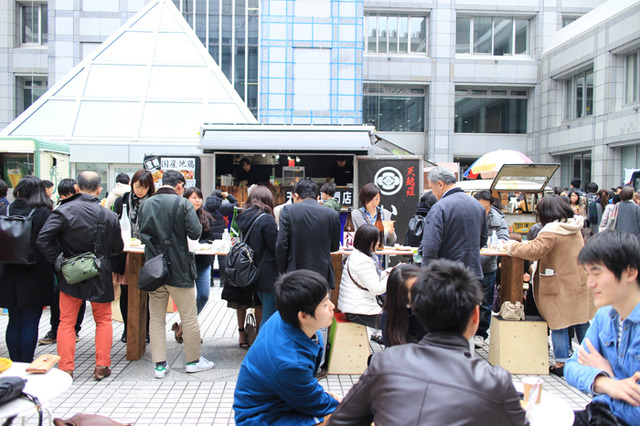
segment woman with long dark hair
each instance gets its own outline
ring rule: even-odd
[[[584,208],[580,202],[581,200],[580,192],[577,189],[573,188],[569,191],[568,197],[569,195],[571,209],[573,210],[574,214],[582,216],[586,218],[586,213]]]
[[[378,328],[377,319],[382,310],[377,301],[376,297],[385,293],[389,272],[382,270],[375,254],[375,248],[379,239],[379,233],[376,227],[370,224],[364,224],[357,230],[354,239],[354,250],[349,256],[343,268],[338,301],[338,308],[345,313],[348,320],[373,328]]]
[[[257,281],[249,287],[237,288],[226,284],[221,297],[228,302],[228,307],[236,308],[239,334],[239,344],[241,348],[248,349],[248,344],[244,328],[247,308],[254,307],[258,328],[270,318],[276,310],[274,291],[274,285],[278,275],[275,257],[275,247],[278,231],[274,216],[275,201],[271,190],[264,186],[259,186],[252,189],[244,206],[244,212],[237,217],[237,223],[244,240],[252,249],[254,253],[254,262],[259,266],[260,270]],[[254,222],[255,224],[247,236],[247,232]]]
[[[222,235],[216,235],[214,231],[214,220],[211,214],[203,208],[203,194],[199,188],[193,187],[185,189],[183,196],[191,202],[195,209],[199,220],[202,226],[202,233],[200,238],[200,242],[210,242],[216,239],[221,239]],[[209,299],[211,282],[211,270],[213,262],[213,256],[207,255],[196,255],[196,267],[197,271],[196,286],[196,299],[197,313],[200,313]]]
[[[411,288],[420,274],[421,268],[415,265],[409,264],[400,264],[393,269],[387,281],[387,291],[380,322],[383,337],[386,347],[408,343],[414,343],[420,341],[427,332],[414,315],[410,305],[409,294]]]
[[[32,224],[30,240],[30,258],[35,262],[31,264],[6,264],[0,265],[0,307],[8,308],[9,318],[5,336],[11,361],[31,363],[33,360],[38,337],[38,327],[43,308],[51,303],[54,287],[54,271],[52,266],[36,248],[35,241],[40,231],[52,210],[52,203],[45,190],[43,182],[37,177],[28,175],[22,178],[15,187],[13,193],[15,200],[8,206],[0,207],[0,215],[12,215],[28,216],[31,212]]]
[[[131,191],[124,194],[116,199],[113,206],[113,210],[121,219],[123,214],[129,218],[131,233],[131,237],[139,240],[138,210],[142,202],[148,199],[155,191],[153,177],[150,171],[142,169],[134,173],[131,182]],[[127,253],[123,253],[112,258],[113,278],[114,283],[119,284],[121,289],[119,305],[123,319],[124,327],[121,341],[126,344],[127,338],[128,298],[128,284],[127,280],[129,259]],[[148,335],[148,317],[147,319],[147,337]],[[125,245],[129,244],[125,240]]]

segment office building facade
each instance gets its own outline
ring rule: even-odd
[[[544,50],[562,28],[582,27],[580,18],[600,5],[621,11],[637,2],[622,0],[556,0],[548,1],[518,0],[503,2],[485,0],[447,1],[301,0],[171,0],[259,122],[274,124],[373,124],[383,137],[432,161],[459,162],[463,167],[484,153],[496,149],[515,149],[529,154],[536,162],[562,162],[562,172],[553,181],[566,186],[571,177],[580,176],[584,182],[595,180],[608,187],[620,182],[623,167],[640,167],[640,157],[635,150],[637,135],[632,132],[624,142],[614,142],[583,129],[577,142],[557,129],[582,123],[590,113],[585,99],[580,110],[549,121],[548,116],[569,108],[565,90],[577,98],[593,91],[593,120],[606,122],[610,111],[597,105],[619,102],[599,95],[607,86],[598,87],[598,72],[609,75],[610,61],[603,61],[601,70],[580,69],[552,93],[544,81],[558,77],[544,65],[556,54]],[[0,13],[11,29],[7,35],[0,35],[0,55],[8,58],[0,68],[0,128],[8,124],[45,89],[50,86],[146,4],[146,0],[52,0],[47,3],[10,1]],[[587,56],[593,53],[593,47],[579,42],[570,49]],[[616,65],[621,78],[626,78],[626,68],[633,77],[633,65]],[[625,109],[631,116],[638,101],[630,94]],[[612,143],[625,145],[615,148],[617,154],[602,156]],[[630,25],[618,30],[635,39]],[[631,47],[624,61],[633,64],[633,41]],[[626,83],[610,83],[621,90]],[[588,20],[596,27],[603,24]]]

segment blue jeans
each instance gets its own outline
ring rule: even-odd
[[[261,328],[264,324],[276,311],[275,294],[266,292],[257,292],[262,302],[262,317],[260,326]]]
[[[34,354],[38,338],[38,329],[39,321],[44,307],[28,307],[26,308],[9,308],[9,319],[6,331],[6,344],[12,361],[31,363],[34,358]]]
[[[569,338],[569,327],[563,329],[555,330],[551,330],[551,334],[554,356],[557,362],[565,363],[570,358],[571,352],[571,342]],[[578,339],[578,343],[582,343],[590,324],[588,323],[579,324],[572,326],[575,330],[576,338]]]
[[[479,326],[476,334],[486,339],[488,336],[487,330],[488,331],[490,327],[491,317],[491,312],[493,304],[496,273],[495,271],[490,273],[485,273],[484,277],[481,281],[483,293],[483,301],[480,307],[480,317]]]
[[[211,276],[211,265],[201,269],[197,269],[196,288],[196,299],[197,315],[201,312],[204,307],[209,299],[210,294]]]

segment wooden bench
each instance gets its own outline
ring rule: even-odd
[[[367,367],[367,361],[370,354],[370,349],[368,333],[366,326],[348,321],[344,313],[335,313],[333,322],[329,332],[329,343],[330,345],[328,363],[328,374],[343,374],[358,375],[363,373]]]

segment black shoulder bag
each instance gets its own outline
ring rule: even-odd
[[[265,213],[261,213],[251,224],[246,233],[241,238],[242,242],[238,242],[232,247],[227,256],[227,264],[225,274],[228,283],[235,287],[246,287],[251,285],[257,280],[260,270],[254,261],[254,254],[253,250],[246,242],[250,233],[257,222]]]
[[[140,268],[138,282],[138,289],[149,292],[154,291],[167,283],[170,277],[169,267],[170,263],[168,256],[168,250],[171,244],[171,235],[174,227],[176,215],[180,200],[179,196],[174,203],[167,232],[163,241],[163,246],[162,253],[150,259]]]
[[[30,244],[33,215],[35,208],[31,210],[28,216],[14,215],[10,216],[10,206],[7,205],[6,216],[0,216],[0,238],[3,242],[0,246],[0,263],[21,264],[25,265],[35,263],[32,256],[30,256],[31,248]]]
[[[94,244],[94,251],[78,254],[64,259],[61,264],[61,271],[66,281],[70,286],[84,281],[100,274],[101,261],[97,258],[100,247],[101,235],[104,224],[105,208],[100,206],[97,232]]]
[[[24,397],[33,402],[38,413],[39,425],[42,425],[43,419],[43,415],[42,406],[37,397],[23,392],[26,382],[24,378],[16,376],[9,376],[0,378],[0,406],[20,397]],[[13,416],[6,419],[6,421],[2,423],[2,426],[6,426],[11,425],[17,416]]]

